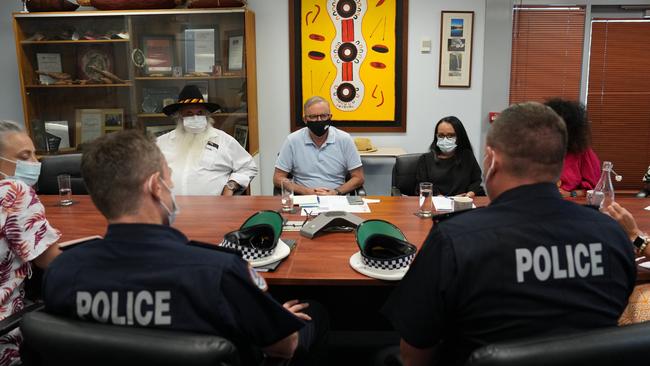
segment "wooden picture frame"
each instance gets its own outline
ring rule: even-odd
[[[440,47],[439,68],[439,87],[448,87],[467,88],[471,87],[471,74],[473,43],[473,35],[474,11],[441,11]]]
[[[349,132],[406,132],[408,21],[408,0],[390,0],[365,3],[362,9],[355,0],[340,0],[333,12],[328,0],[289,0],[290,40],[293,44],[290,48],[291,105],[291,131],[305,126],[302,117],[303,103],[309,98],[316,95],[323,97],[330,103],[333,125]]]
[[[146,75],[158,75],[171,76],[173,71],[174,61],[174,36],[167,36],[161,35],[159,36],[146,36],[142,38],[142,45],[145,61],[144,71]]]

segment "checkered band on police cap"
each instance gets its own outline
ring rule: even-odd
[[[415,253],[406,256],[394,258],[385,259],[373,258],[366,255],[365,253],[361,252],[362,258],[363,263],[368,266],[374,268],[385,270],[396,270],[408,267],[411,263],[415,257]]]
[[[267,249],[259,249],[248,246],[244,246],[230,241],[224,238],[224,239],[219,245],[227,248],[234,249],[242,253],[243,258],[248,261],[252,260],[256,260],[268,257],[272,255],[275,251],[275,247]]]

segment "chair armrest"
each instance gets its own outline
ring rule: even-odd
[[[44,308],[44,304],[41,302],[36,302],[25,305],[23,309],[11,315],[0,321],[0,335],[4,335],[17,328],[24,314],[31,312],[40,310]]]
[[[356,196],[367,196],[367,194],[364,187],[363,186],[359,186],[361,187],[356,188],[354,192]]]
[[[393,186],[391,189],[391,196],[402,196],[402,194],[399,188]]]

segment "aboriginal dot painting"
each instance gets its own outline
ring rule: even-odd
[[[402,55],[401,8],[404,2],[395,0],[294,0],[294,81],[294,116],[300,120],[300,109],[304,101],[315,95],[322,96],[330,102],[333,119],[337,126],[350,127],[389,127],[404,126],[401,120],[402,100]]]

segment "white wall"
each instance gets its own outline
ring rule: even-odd
[[[485,1],[469,0],[409,0],[408,48],[407,133],[373,134],[364,133],[355,135],[371,136],[373,143],[378,146],[399,146],[410,152],[425,152],[432,139],[435,122],[446,115],[457,115],[464,123],[476,152],[480,146],[481,124],[481,101],[483,72],[482,63],[484,48],[483,40]],[[290,104],[288,14],[288,0],[248,0],[249,7],[256,12],[257,50],[258,102],[260,121],[261,178],[263,194],[272,194],[272,176],[276,156],[290,128]],[[440,14],[441,10],[475,10],[472,76],[472,88],[438,88],[438,77]],[[432,39],[432,52],[425,54],[419,52],[421,39]]]
[[[23,123],[22,102],[20,96],[20,85],[15,50],[14,38],[11,13],[21,9],[21,2],[16,0],[0,1],[0,101],[0,119],[8,119]]]

